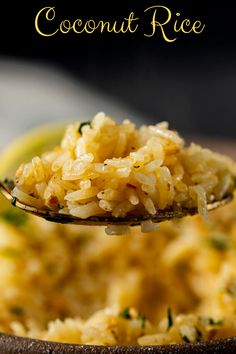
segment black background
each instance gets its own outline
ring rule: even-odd
[[[77,77],[89,84],[116,97],[144,115],[148,121],[168,120],[176,128],[188,133],[198,133],[209,135],[235,137],[236,121],[235,95],[236,89],[236,71],[235,20],[233,2],[224,2],[175,0],[169,1],[128,0],[124,3],[120,1],[86,1],[58,0],[11,2],[1,7],[1,56],[8,58],[14,57],[34,61],[48,62],[62,68],[74,77]],[[108,34],[78,35],[74,34],[58,35],[46,38],[36,33],[34,26],[35,16],[42,7],[55,5],[57,21],[67,18],[98,19],[110,20],[125,17],[133,10],[136,16],[142,17],[144,9],[154,5],[164,5],[171,9],[173,14],[178,11],[183,18],[200,19],[207,26],[201,35],[178,35],[178,39],[173,43],[167,43],[161,38],[160,33],[151,38],[144,37],[142,33],[120,35]]]

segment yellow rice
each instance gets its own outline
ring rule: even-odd
[[[0,331],[35,338],[72,343],[111,345],[139,345],[196,342],[236,335],[236,201],[219,210],[212,212],[207,220],[198,216],[188,217],[177,224],[172,222],[162,223],[157,231],[147,234],[141,234],[139,228],[133,228],[131,233],[124,237],[106,238],[103,228],[92,228],[57,225],[22,213],[14,208],[2,212],[0,218]]]
[[[236,201],[211,213],[208,220],[199,216],[189,217],[177,222],[164,222],[156,231],[148,220],[141,228],[152,232],[145,236],[136,226],[126,237],[106,238],[104,228],[57,225],[23,213],[13,208],[0,212],[0,331],[33,338],[70,343],[104,345],[155,345],[177,343],[193,343],[236,335]],[[153,126],[143,126],[138,129],[127,120],[119,125],[101,112],[88,124],[82,125],[78,123],[69,126],[60,146],[40,157],[36,156],[30,162],[20,166],[15,177],[16,186],[13,195],[23,202],[40,207],[44,206],[84,218],[93,215],[105,215],[122,216],[143,213],[152,215],[164,209],[198,208],[200,213],[206,215],[206,203],[217,200],[233,192],[235,166],[230,159],[193,144],[187,147],[177,133],[168,129],[168,124],[163,122]],[[113,228],[109,233],[121,233]]]
[[[232,192],[234,185],[232,175],[232,161],[228,158],[210,151],[192,143],[189,147],[184,147],[184,142],[177,132],[168,129],[168,123],[162,122],[155,125],[137,127],[128,120],[124,120],[120,125],[103,113],[99,113],[89,122],[72,124],[68,126],[60,145],[40,157],[36,155],[31,162],[22,164],[17,170],[15,178],[16,187],[13,191],[13,195],[23,202],[38,207],[43,206],[82,218],[98,215],[121,217],[128,215],[153,215],[164,209],[180,210],[184,208],[197,208],[201,214],[205,215],[207,211],[207,203],[218,200]]]

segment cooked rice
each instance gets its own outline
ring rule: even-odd
[[[148,126],[142,126],[138,129],[128,119],[119,124],[103,113],[98,113],[90,123],[76,123],[68,126],[60,146],[40,157],[34,157],[31,162],[21,165],[16,173],[15,180],[16,186],[12,194],[23,202],[37,207],[43,205],[49,208],[81,218],[86,218],[96,215],[103,215],[117,217],[124,217],[128,214],[137,215],[141,214],[154,215],[159,211],[166,209],[197,208],[202,215],[206,215],[208,202],[212,202],[232,193],[234,185],[232,171],[235,167],[230,159],[193,144],[188,147],[184,147],[184,142],[177,132],[169,130],[166,122]]]
[[[175,343],[191,343],[236,335],[236,201],[219,210],[213,211],[207,220],[198,216],[188,217],[177,223],[167,222],[160,224],[159,229],[149,234],[142,235],[139,228],[133,228],[131,234],[125,237],[105,237],[103,228],[90,228],[74,226],[63,226],[47,222],[39,218],[29,216],[14,208],[2,212],[0,216],[0,331],[29,337],[61,342],[103,345],[155,345]]]
[[[178,343],[193,343],[236,335],[236,201],[212,213],[207,220],[199,216],[189,217],[177,222],[166,222],[156,226],[149,220],[142,223],[141,228],[135,228],[125,237],[106,237],[104,228],[92,228],[55,224],[26,214],[14,208],[0,212],[0,331],[33,338],[70,343],[104,345],[154,345]],[[84,218],[94,215],[111,215],[116,217],[142,213],[153,214],[164,209],[198,208],[201,214],[206,215],[206,204],[232,193],[234,186],[234,165],[230,159],[193,144],[185,149],[183,141],[176,132],[169,130],[166,122],[151,126],[143,126],[138,130],[127,120],[118,125],[110,118],[101,113],[96,115],[90,124],[75,124],[68,127],[60,146],[40,157],[34,157],[30,163],[22,164],[16,173],[14,195],[23,202],[38,207],[44,206]],[[105,231],[109,234],[127,234],[128,227],[108,226]]]

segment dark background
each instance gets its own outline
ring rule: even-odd
[[[235,138],[236,117],[236,50],[233,2],[225,2],[178,0],[169,1],[127,0],[124,4],[120,1],[95,1],[49,0],[39,1],[28,0],[24,2],[10,3],[1,10],[1,57],[18,58],[33,61],[50,63],[64,70],[72,76],[77,77],[93,87],[98,88],[139,111],[145,118],[147,122],[155,122],[159,120],[167,120],[176,128],[186,133],[202,134]],[[44,38],[37,34],[34,28],[34,20],[37,13],[43,6],[55,6],[58,19],[93,18],[111,19],[127,16],[131,10],[141,17],[145,8],[155,5],[165,5],[174,13],[180,11],[183,18],[200,19],[207,26],[201,35],[178,35],[178,40],[173,43],[165,43],[159,33],[151,38],[144,37],[141,33],[121,35],[107,34],[79,35],[71,34]]]

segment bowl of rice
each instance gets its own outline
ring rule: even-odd
[[[110,237],[106,234],[105,227],[93,227],[55,224],[25,213],[7,204],[1,198],[0,211],[0,279],[1,284],[0,299],[0,353],[59,354],[78,353],[236,353],[236,347],[236,246],[236,202],[232,202],[220,209],[210,212],[207,218],[199,215],[161,223],[157,229],[151,229],[149,233],[143,233],[138,226],[132,227],[126,235]],[[38,133],[29,133],[2,154],[2,162],[0,172],[1,177],[12,176],[26,150],[31,150],[32,156],[25,156],[26,162],[50,149],[48,142],[49,127]],[[219,179],[214,182],[210,173],[197,180],[195,185],[204,185],[206,199],[220,190],[219,183],[225,186],[225,194],[232,189],[231,161],[209,154],[208,161]],[[197,193],[193,192],[192,203],[199,208]],[[58,144],[61,138],[61,133],[49,142]],[[142,191],[142,182],[136,181],[137,189]],[[18,188],[24,188],[24,194],[30,192],[23,183]],[[65,196],[76,191],[72,189],[65,189]],[[230,154],[235,155],[236,147],[232,146]],[[64,209],[71,209],[70,204],[66,204]],[[158,201],[153,206],[160,208]],[[175,200],[175,207],[181,207]],[[145,202],[139,209],[144,210]],[[194,160],[195,151],[190,160]],[[47,207],[56,207],[49,203]],[[135,208],[131,212],[140,212]],[[51,172],[48,168],[49,179]]]

